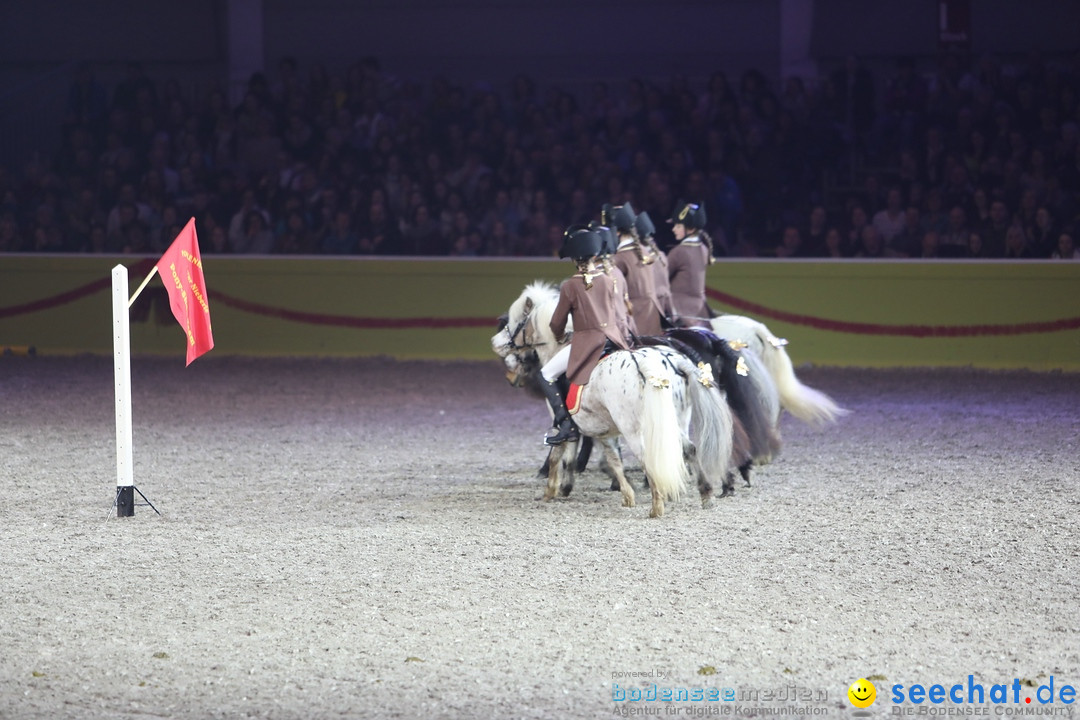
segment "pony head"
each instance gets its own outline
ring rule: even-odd
[[[500,327],[491,340],[492,350],[506,361],[515,355],[518,361],[530,353],[535,353],[542,364],[547,362],[561,347],[556,341],[550,329],[551,316],[558,301],[559,289],[545,281],[535,281],[526,286],[522,293],[512,304],[505,317],[505,322],[500,318]],[[517,363],[507,362],[508,369],[512,363],[516,367]],[[572,329],[572,324],[568,323],[568,331]]]

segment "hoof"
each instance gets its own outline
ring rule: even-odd
[[[722,498],[733,497],[735,493],[733,489],[729,488],[725,488],[721,493],[719,497]]]
[[[562,485],[559,489],[559,497],[569,497],[573,489],[573,485]]]
[[[750,487],[751,485],[750,477],[751,473],[752,463],[748,463],[739,468],[739,472],[744,481],[746,487]]]

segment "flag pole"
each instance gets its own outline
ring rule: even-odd
[[[127,304],[129,309],[150,281],[158,272],[157,264],[155,264],[152,269],[147,275],[131,297]]]
[[[116,432],[117,486],[115,502],[117,517],[134,516],[134,501],[130,368],[130,343],[128,301],[128,271],[123,265],[116,265],[112,271],[113,301],[114,372],[116,407],[115,412]]]
[[[134,515],[136,491],[159,516],[161,514],[133,484],[132,426],[131,403],[130,354],[129,306],[128,295],[128,274],[126,266],[118,265],[112,269],[112,295],[114,351],[114,372],[116,407],[117,489],[114,501],[117,517],[129,517]],[[154,273],[150,273],[139,289],[140,292]]]

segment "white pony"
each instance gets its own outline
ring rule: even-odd
[[[781,406],[799,420],[816,425],[834,421],[849,412],[836,404],[828,395],[801,383],[795,374],[792,362],[785,349],[787,341],[774,336],[765,325],[749,317],[725,314],[712,318],[709,322],[714,333],[730,342],[742,343],[761,360],[775,384]]]
[[[649,480],[652,499],[650,518],[663,516],[666,500],[677,500],[686,489],[691,476],[696,476],[700,497],[704,505],[713,491],[707,477],[727,477],[732,453],[732,419],[727,403],[712,380],[711,367],[697,368],[684,356],[668,348],[648,347],[633,351],[618,351],[601,360],[583,389],[574,422],[583,434],[601,440],[605,458],[616,476],[625,507],[635,506],[635,494],[624,474],[615,439],[622,435],[632,452],[640,459]],[[539,281],[529,284],[509,309],[506,325],[491,339],[493,351],[505,360],[509,371],[514,371],[527,353],[536,352],[542,366],[561,348],[549,329],[551,315],[558,301],[559,290],[549,283]],[[572,487],[577,442],[568,443],[550,449],[549,474],[545,500],[554,499],[557,489],[566,495]],[[697,443],[691,439],[692,424]]]

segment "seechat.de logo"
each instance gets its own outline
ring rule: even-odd
[[[906,687],[902,683],[891,686],[891,701],[895,706],[908,702],[917,706],[926,703],[933,705],[949,704],[956,705],[982,705],[988,703],[995,705],[1008,705],[1039,706],[1057,703],[1068,706],[1076,702],[1077,691],[1075,687],[1055,680],[1054,675],[1050,675],[1046,683],[1038,686],[1033,692],[1028,688],[1035,687],[1035,683],[1014,678],[1011,683],[996,683],[988,686],[975,682],[974,676],[969,674],[966,683],[922,685],[916,683]],[[1027,708],[1025,714],[1047,714],[1037,708]],[[998,710],[995,714],[1021,714],[1008,708]],[[1063,711],[1071,711],[1071,708],[1056,708]]]

